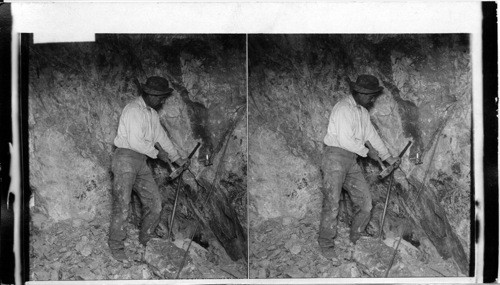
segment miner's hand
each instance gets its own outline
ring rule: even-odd
[[[185,167],[185,168],[189,167],[190,163],[190,160],[186,158],[180,158],[178,159],[174,162],[174,163],[178,165],[180,167]]]
[[[393,166],[398,167],[401,161],[402,160],[398,157],[394,157],[390,156],[392,157],[387,158],[385,161],[389,163],[391,165],[395,165]]]
[[[372,147],[367,148],[369,149],[369,150],[367,155],[372,159],[376,161],[380,160],[379,159],[379,155],[378,151],[377,151]]]
[[[378,161],[380,160],[378,151],[374,149],[375,148],[371,145],[370,141],[366,141],[365,144],[367,146],[368,150],[367,156],[376,161]]]
[[[168,155],[163,149],[159,149],[159,151],[157,157],[164,162],[168,163],[169,161]]]

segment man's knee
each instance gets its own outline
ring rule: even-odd
[[[369,194],[364,197],[363,202],[361,209],[361,211],[366,212],[371,212],[373,206],[372,205],[372,198],[370,194]]]
[[[151,211],[156,214],[159,215],[160,215],[162,208],[161,199],[156,199],[158,200],[155,200],[152,206]]]
[[[158,194],[153,194],[152,196],[147,198],[142,201],[143,203],[143,207],[145,207],[151,213],[155,215],[160,215],[162,208],[162,200],[160,195]]]
[[[360,186],[358,187],[353,187],[350,192],[351,197],[352,201],[357,209],[364,212],[370,212],[372,208],[372,195],[371,195],[369,186],[366,185],[365,187]]]
[[[134,182],[134,173],[121,173],[114,177],[112,195],[113,198],[116,203],[120,203],[128,206],[131,200],[131,195]]]
[[[152,211],[155,213],[160,214],[162,207],[162,197],[157,186],[155,184],[155,188],[152,192],[153,200]]]

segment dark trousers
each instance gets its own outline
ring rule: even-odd
[[[111,249],[117,249],[124,248],[124,241],[126,237],[126,232],[124,228],[128,215],[132,191],[135,191],[141,200],[142,208],[142,219],[139,240],[142,244],[146,244],[151,237],[159,222],[161,207],[161,196],[157,185],[152,175],[151,169],[146,162],[146,156],[129,149],[117,148],[114,154],[112,162],[112,171],[114,175],[112,195],[112,211],[108,242]]]
[[[364,231],[370,219],[370,212],[372,208],[372,200],[369,186],[364,177],[361,168],[356,162],[356,154],[340,148],[327,146],[322,161],[323,185],[322,189],[323,195],[323,201],[320,224],[318,242],[321,247],[334,247],[334,239],[337,234],[337,228],[339,207],[340,195],[343,187],[348,192],[354,205],[354,211],[355,215],[350,230],[360,232]]]

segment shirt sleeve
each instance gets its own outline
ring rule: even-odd
[[[154,115],[156,116],[153,116],[153,120],[155,120],[154,124],[156,137],[156,140],[161,146],[169,156],[170,160],[173,162],[180,158],[180,156],[177,150],[171,141],[163,128],[160,123],[158,115]]]
[[[331,116],[330,120],[333,120],[334,125],[336,130],[334,130],[337,135],[339,146],[345,149],[355,153],[361,156],[366,157],[368,150],[364,145],[362,141],[356,138],[355,133],[356,124],[352,112],[349,108],[345,107],[341,107]]]
[[[367,111],[364,115],[364,120],[363,124],[365,128],[364,131],[365,137],[365,141],[370,141],[371,145],[378,151],[380,159],[382,160],[386,160],[389,156],[390,158],[390,154],[387,148],[374,127],[370,119],[368,112]]]
[[[154,159],[157,158],[158,151],[154,147],[154,142],[151,141],[145,138],[146,121],[145,114],[140,110],[136,108],[131,108],[124,110],[123,118],[124,122],[123,122],[126,128],[127,140],[131,149],[144,154]]]

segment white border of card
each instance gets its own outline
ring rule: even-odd
[[[11,3],[14,20],[12,52],[12,109],[16,111],[19,105],[17,73],[19,68],[17,61],[20,50],[20,33],[33,33],[34,43],[57,42],[94,41],[96,33],[238,33],[242,34],[315,33],[466,33],[471,35],[471,44],[473,68],[473,95],[474,134],[474,146],[483,146],[482,105],[481,21],[481,1],[435,2],[421,2],[343,1],[329,2],[325,1],[307,2],[296,1],[264,3],[253,1],[242,2],[226,1],[145,2],[119,1],[105,3],[77,1],[30,1],[7,1]],[[360,278],[324,279],[275,279],[173,280],[59,281],[58,284],[242,284],[321,284],[342,283],[346,284],[420,283],[482,283],[482,264],[484,252],[483,239],[475,245],[475,277],[459,278],[412,278],[386,279],[382,278],[368,279]],[[17,194],[20,190],[20,174],[15,171],[20,165],[20,145],[17,121],[13,120],[12,167],[14,171],[10,191]],[[482,174],[474,179],[475,199],[480,205],[484,205]],[[474,173],[483,173],[482,147],[474,147]],[[18,229],[14,248],[16,252],[16,281],[20,279],[20,238]],[[484,221],[483,208],[476,206],[476,219]],[[18,202],[15,206],[16,226],[19,227],[20,206]],[[26,284],[54,284],[50,281],[31,281]],[[483,238],[485,232],[484,223],[480,222],[479,234]],[[13,118],[19,115],[14,113]]]

